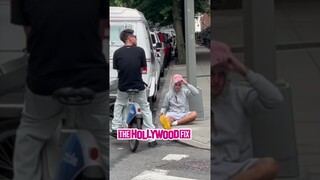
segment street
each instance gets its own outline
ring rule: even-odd
[[[210,150],[204,150],[182,144],[176,141],[158,141],[158,145],[154,148],[147,147],[147,142],[140,141],[138,149],[135,153],[130,152],[128,141],[119,141],[112,137],[110,137],[110,180],[118,180],[129,179],[140,180],[149,178],[152,179],[156,178],[161,179],[174,179],[178,180],[199,179],[203,180],[210,179]],[[158,129],[161,124],[156,116],[157,108],[153,113],[153,119],[155,120],[155,124]],[[164,84],[163,79],[161,81],[160,92],[162,92],[163,84]],[[182,158],[179,160],[164,160],[171,157],[174,159]],[[157,100],[155,106],[155,107],[159,107],[159,100]],[[159,93],[158,99],[161,99],[160,95],[164,95],[164,93]]]
[[[137,151],[133,154],[130,150],[128,141],[120,141],[110,136],[110,180],[116,180],[131,179],[135,180],[150,179],[164,179],[185,180],[192,179],[205,180],[210,179],[210,149],[198,148],[200,147],[189,145],[176,141],[157,141],[158,145],[154,148],[149,148],[146,141],[140,141]],[[162,128],[158,117],[160,106],[165,95],[168,90],[168,81],[172,74],[172,71],[181,71],[181,65],[175,65],[166,70],[165,77],[160,79],[160,88],[158,94],[157,100],[153,106],[153,118],[156,128]],[[204,88],[208,86],[206,78],[209,74],[208,69],[209,55],[209,51],[203,47],[197,47],[197,73],[199,85]],[[201,134],[195,132],[198,129],[206,133],[202,136],[209,136],[208,125],[203,123],[207,121],[201,121],[188,125],[182,127],[184,128],[190,128],[194,131],[192,136],[200,141]],[[204,99],[205,112],[208,112],[209,106],[208,99]],[[208,97],[207,90],[204,90],[203,94]],[[170,64],[174,64],[173,60]],[[207,118],[210,118],[207,113]]]
[[[154,148],[147,147],[147,142],[140,142],[138,149],[136,153],[132,153],[129,148],[128,141],[118,141],[114,138],[110,137],[110,179],[115,180],[132,179],[137,180],[148,179],[175,179],[180,180],[194,179],[205,180],[210,179],[210,150],[203,150],[181,144],[177,142],[169,141],[158,141],[158,145]]]

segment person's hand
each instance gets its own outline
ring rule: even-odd
[[[248,70],[245,65],[238,60],[235,56],[231,54],[231,55],[224,63],[226,66],[228,70],[236,72],[244,76],[246,76]]]
[[[186,80],[182,78],[181,82],[186,85],[188,84]]]
[[[211,48],[212,56],[211,54],[212,60],[212,62],[211,62],[213,66],[219,64],[221,64],[225,66],[228,70],[232,71],[237,72],[245,76],[247,72],[247,70],[246,66],[239,61],[233,54],[230,49],[228,45],[222,42],[216,41],[213,40],[211,43]]]

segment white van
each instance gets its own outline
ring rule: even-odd
[[[144,50],[146,55],[147,67],[146,71],[142,75],[143,80],[148,86],[147,91],[148,99],[150,103],[156,100],[157,92],[157,86],[159,82],[160,67],[159,62],[155,57],[155,52],[153,51],[153,47],[149,31],[149,27],[147,22],[143,14],[137,10],[123,7],[110,7],[110,55],[110,85],[114,84],[117,80],[117,71],[113,69],[113,55],[116,50],[124,45],[119,36],[121,31],[125,29],[133,29],[134,33],[137,37],[137,46],[142,47]],[[110,92],[110,97],[114,96],[114,92]]]

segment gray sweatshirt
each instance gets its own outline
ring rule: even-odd
[[[160,113],[166,114],[168,112],[184,113],[189,112],[189,102],[188,97],[189,99],[190,95],[195,95],[199,94],[199,92],[197,88],[190,84],[186,84],[188,85],[183,85],[183,86],[179,92],[177,92],[173,89],[170,90],[166,95],[161,107]],[[171,87],[174,88],[174,87],[175,86]]]
[[[266,79],[259,74],[249,71],[246,77],[247,85],[238,85],[230,84],[225,88],[223,93],[218,97],[212,99],[211,107],[214,114],[215,127],[216,131],[212,136],[213,146],[213,159],[212,163],[213,173],[213,179],[217,179],[221,180],[228,179],[236,173],[248,168],[257,160],[253,158],[252,145],[250,115],[256,108],[272,109],[277,104],[283,101],[283,97],[279,89]]]

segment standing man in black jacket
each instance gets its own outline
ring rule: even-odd
[[[40,0],[12,0],[12,14],[11,23],[24,26],[27,39],[27,50],[30,54],[28,62],[28,66],[26,83],[25,102],[20,125],[17,131],[14,155],[14,180],[42,180],[41,152],[46,142],[54,133],[62,117],[65,107],[52,97],[53,92],[58,89],[65,87],[71,87],[76,88],[87,87],[95,91],[96,95],[91,104],[78,107],[81,118],[77,119],[77,124],[80,129],[85,129],[91,132],[97,140],[101,148],[106,175],[108,172],[108,133],[107,128],[108,116],[107,112],[108,104],[109,73],[108,72],[109,66],[102,52],[102,40],[106,24],[104,20],[108,18],[108,0],[103,0],[87,1],[83,0],[73,1],[67,0],[63,1],[51,0],[42,1]]]
[[[114,109],[114,118],[112,122],[112,131],[111,135],[114,137],[117,137],[117,129],[122,127],[123,109],[127,104],[129,96],[126,92],[129,89],[137,89],[140,91],[139,94],[135,95],[135,102],[139,104],[142,110],[143,119],[143,129],[155,129],[152,119],[152,114],[147,97],[145,88],[145,84],[142,78],[142,74],[143,68],[147,67],[146,58],[145,53],[143,48],[137,46],[137,38],[132,29],[125,29],[120,33],[120,37],[121,41],[123,41],[125,45],[121,47],[114,52],[113,59],[113,68],[118,70],[118,76],[119,80],[118,87],[117,96]],[[148,147],[153,147],[157,145],[157,143],[154,139],[150,139],[148,143]]]

